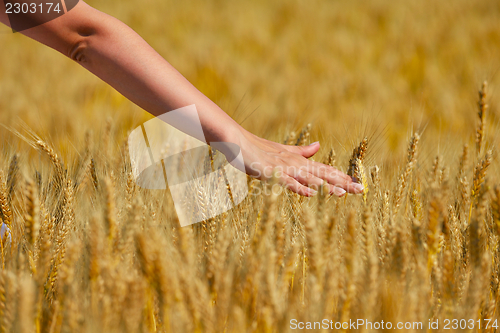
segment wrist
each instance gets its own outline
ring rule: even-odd
[[[231,122],[223,124],[221,124],[222,127],[217,136],[216,141],[223,142],[234,143],[232,144],[240,145],[244,139],[246,130],[241,127],[238,123],[231,119]]]
[[[224,128],[222,132],[221,130],[215,139],[216,140],[212,140],[211,146],[222,153],[230,163],[235,160],[247,144],[248,140],[247,135],[250,133],[244,129],[238,124],[235,122],[231,124],[224,124]]]

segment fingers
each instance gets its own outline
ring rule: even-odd
[[[279,145],[279,152],[274,154],[274,159],[269,161],[270,163],[269,167],[280,169],[282,173],[281,177],[278,177],[282,185],[294,192],[304,196],[314,196],[326,181],[327,188],[330,194],[334,194],[338,196],[343,196],[346,192],[357,194],[363,192],[363,186],[353,181],[351,177],[333,167],[307,159],[317,153],[320,147],[319,143],[315,142],[308,146],[291,146],[272,143],[274,145]],[[263,177],[265,179],[270,177]]]
[[[362,185],[353,181],[352,177],[349,176],[335,168],[324,164],[313,161],[307,161],[308,165],[308,171],[313,175],[321,179],[325,180],[330,184],[334,186],[339,187],[351,193],[357,194],[362,192],[364,188]]]
[[[304,170],[297,169],[299,170],[290,174],[285,173],[280,175],[279,179],[281,184],[292,191],[301,195],[308,196],[312,196],[316,195],[318,190],[326,190],[330,194],[334,194],[340,197],[345,195],[346,191],[339,187],[332,185]]]
[[[339,195],[339,191],[343,189],[348,192],[356,194],[361,193],[364,189],[362,185],[356,182],[349,176],[333,167],[313,161],[307,160],[307,172],[320,179],[318,181],[325,180],[332,186],[336,187],[336,191],[332,189],[332,193]],[[308,146],[296,146],[282,145],[282,147],[288,151],[299,155],[307,159],[315,154],[320,148],[319,142],[315,142]],[[308,186],[311,179],[296,179],[301,183]],[[312,185],[317,185],[318,180],[314,180]]]
[[[308,187],[308,185],[313,187],[321,189],[321,185],[316,187],[316,184],[322,184],[322,180],[309,174],[309,176],[293,177],[284,173],[279,179],[279,183],[288,189],[300,195],[310,197],[314,196],[318,193],[314,188]],[[347,192],[343,188],[339,187],[329,184],[327,184],[330,194],[334,194],[339,197],[344,196]],[[357,192],[350,192],[353,193],[359,193]]]
[[[330,194],[334,193],[335,195],[340,196],[344,195],[347,192],[343,189],[327,183],[322,179],[304,170],[300,170],[294,174],[290,175],[294,178],[301,184],[317,191],[321,188],[324,183],[327,187],[328,193]]]
[[[286,188],[300,195],[310,197],[316,195],[317,191],[314,190],[305,186],[300,183],[294,178],[288,175],[284,174],[280,179],[280,183]]]
[[[282,145],[282,147],[288,151],[293,153],[298,154],[306,158],[308,158],[316,154],[320,147],[320,146],[319,142],[315,142],[307,146],[300,146],[286,145]]]

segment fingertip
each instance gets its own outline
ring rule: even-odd
[[[315,145],[319,146],[319,144],[320,146],[319,141],[315,141],[317,142],[314,142],[308,145],[311,146],[315,146]]]
[[[341,197],[342,197],[347,193],[344,189],[339,187],[335,187],[333,192],[336,196]]]
[[[359,194],[363,192],[364,190],[364,186],[362,184],[355,182],[354,182],[349,185],[349,192],[356,194]]]
[[[315,190],[311,188],[305,187],[305,196],[310,197],[317,195],[318,192]]]

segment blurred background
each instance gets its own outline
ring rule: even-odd
[[[394,155],[400,161],[411,132],[424,130],[423,144],[433,149],[428,152],[430,160],[437,154],[457,154],[464,142],[472,142],[477,118],[477,92],[484,80],[489,82],[489,103],[490,143],[495,143],[500,101],[499,81],[500,63],[500,0],[456,0],[452,1],[406,0],[341,1],[305,0],[242,1],[200,0],[183,1],[163,0],[114,0],[102,1],[88,0],[90,5],[123,21],[137,32],[198,88],[249,130],[268,139],[282,141],[292,131],[298,132],[308,123],[312,124],[311,141],[320,140],[323,145],[320,155],[326,155],[332,146],[340,153],[348,153],[363,136],[369,136],[377,148],[371,153],[371,163],[390,165]],[[55,146],[66,161],[77,151],[89,130],[97,136],[113,118],[113,140],[119,146],[128,132],[150,117],[148,113],[135,106],[93,75],[66,57],[5,27],[0,27],[0,124],[21,131],[26,126]],[[1,126],[0,141],[14,150],[28,151],[32,149]]]

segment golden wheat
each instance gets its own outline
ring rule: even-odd
[[[318,2],[316,7],[304,2],[252,2],[252,10],[241,2],[212,3],[196,0],[192,3],[151,1],[167,14],[167,18],[144,20],[145,10],[126,2],[120,3],[120,17],[141,30],[198,88],[231,111],[232,102],[247,90],[267,107],[266,117],[250,117],[244,125],[258,134],[292,145],[307,145],[314,137],[325,145],[314,159],[346,171],[365,187],[363,194],[336,198],[322,189],[315,198],[305,198],[286,191],[268,193],[276,180],[265,183],[248,178],[249,195],[230,211],[192,226],[180,227],[172,197],[168,190],[145,190],[136,184],[129,160],[126,134],[149,116],[129,116],[142,113],[114,92],[84,74],[15,37],[1,36],[9,57],[0,62],[0,71],[8,84],[0,88],[0,121],[15,129],[19,127],[9,116],[15,114],[41,134],[25,142],[3,130],[0,166],[0,217],[6,231],[1,242],[2,270],[0,276],[0,332],[213,332],[292,332],[291,320],[302,322],[365,320],[391,322],[423,322],[423,329],[404,330],[410,332],[428,331],[428,321],[458,318],[484,323],[500,319],[500,191],[494,119],[499,115],[495,79],[481,87],[476,112],[467,111],[469,86],[477,73],[497,65],[490,54],[498,54],[498,8],[494,1],[459,1],[453,6],[426,1],[420,2]],[[376,101],[386,108],[378,118],[368,117],[375,127],[395,126],[379,135],[368,125],[361,134],[362,112]],[[425,101],[428,126],[422,128],[408,108],[410,100]],[[197,193],[201,216],[209,216],[212,194],[201,188]],[[31,82],[54,82],[54,90],[68,98],[50,100],[40,97],[50,89],[44,84],[24,89]],[[31,75],[19,75],[8,68],[13,57],[25,60]],[[207,48],[206,42],[229,33],[239,36]],[[234,203],[234,193],[224,173],[219,180]],[[231,30],[214,14],[215,8],[235,26]],[[192,33],[194,23],[210,26],[200,35]],[[40,104],[37,112],[26,102],[28,94]],[[214,171],[214,155],[206,163],[207,171]],[[164,20],[173,23],[165,39]],[[364,139],[356,146],[346,143],[359,136]],[[54,73],[37,67],[43,61]],[[435,9],[435,15],[428,16],[425,6]],[[108,10],[116,1],[99,4]],[[312,42],[305,47],[298,36]],[[469,125],[474,116],[478,127]],[[342,138],[342,125],[348,129]]]

